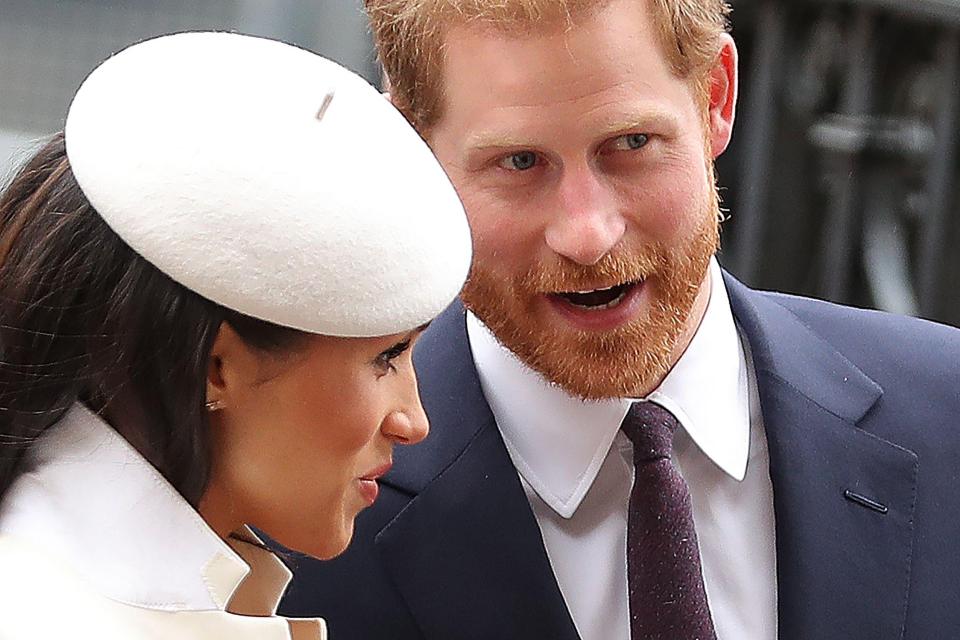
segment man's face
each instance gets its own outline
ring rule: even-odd
[[[616,0],[570,29],[563,25],[524,35],[508,35],[477,24],[452,28],[447,38],[444,117],[429,131],[429,142],[454,183],[469,215],[474,236],[475,256],[471,276],[462,296],[467,306],[524,362],[574,395],[593,398],[645,395],[657,385],[685,348],[700,321],[709,296],[708,263],[718,244],[717,203],[710,170],[712,159],[727,143],[732,115],[735,69],[719,67],[720,89],[712,91],[709,119],[689,82],[676,77],[667,65],[644,2]],[[732,40],[728,63],[736,65]]]

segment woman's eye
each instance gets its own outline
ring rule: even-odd
[[[649,140],[649,136],[641,133],[634,133],[617,137],[614,142],[615,146],[621,150],[637,150],[645,146]]]
[[[390,373],[397,371],[396,367],[393,363],[392,359],[383,356],[379,356],[377,362],[378,364],[385,373],[389,372]]]
[[[525,171],[530,169],[536,165],[537,161],[537,157],[535,153],[530,151],[523,151],[505,157],[499,161],[498,165],[502,168],[513,171]]]
[[[384,373],[392,373],[397,371],[394,361],[409,349],[411,341],[407,340],[399,343],[379,354],[376,359],[376,363]]]

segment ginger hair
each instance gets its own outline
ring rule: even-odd
[[[574,27],[578,21],[604,8],[611,0],[364,0],[377,50],[394,104],[424,136],[442,117],[444,104],[443,77],[444,50],[446,35],[451,27],[467,24],[479,24],[504,32],[520,35],[558,24]],[[634,0],[647,3],[659,34],[663,52],[675,75],[691,82],[697,96],[705,103],[709,90],[709,73],[719,53],[719,38],[729,29],[728,17],[731,9],[725,0]]]

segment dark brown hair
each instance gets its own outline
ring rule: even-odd
[[[210,468],[207,412],[204,405],[209,352],[222,322],[228,322],[249,345],[272,353],[296,348],[306,334],[232,312],[181,286],[138,255],[112,231],[85,198],[70,169],[62,133],[57,134],[21,168],[0,197],[0,499],[18,475],[25,451],[77,401],[103,416],[119,414],[129,418],[111,425],[144,455],[191,504],[197,505],[206,487]]]

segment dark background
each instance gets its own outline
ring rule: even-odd
[[[958,71],[960,0],[734,0],[734,34],[741,51],[741,97],[733,144],[718,165],[730,218],[724,231],[723,265],[752,285],[900,312],[960,325],[960,261],[956,249],[960,235],[957,182]]]

